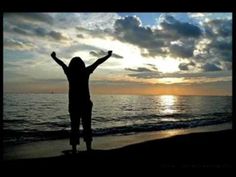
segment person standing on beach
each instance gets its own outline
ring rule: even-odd
[[[74,155],[77,151],[76,146],[80,144],[80,136],[79,132],[80,120],[82,120],[83,132],[83,137],[86,144],[87,150],[90,151],[91,149],[92,135],[91,124],[92,108],[93,104],[90,99],[89,86],[89,77],[97,67],[108,59],[112,55],[112,51],[108,51],[107,55],[101,58],[96,60],[91,66],[86,67],[83,61],[80,57],[76,57],[72,58],[68,66],[63,62],[57,58],[55,51],[51,53],[51,57],[55,60],[55,62],[61,66],[64,72],[67,77],[69,84],[69,110],[71,123],[70,144],[72,147],[72,151]]]

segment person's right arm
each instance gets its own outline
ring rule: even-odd
[[[57,64],[59,64],[63,69],[65,73],[66,75],[68,71],[68,68],[66,64],[62,61],[56,57],[56,53],[53,51],[51,54],[51,56]]]

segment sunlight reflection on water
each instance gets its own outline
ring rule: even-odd
[[[178,100],[178,97],[173,95],[163,95],[159,97],[159,101],[162,109],[161,108],[160,113],[165,114],[172,114],[177,112],[178,111],[174,108],[177,106],[175,106]]]

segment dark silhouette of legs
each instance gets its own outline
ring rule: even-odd
[[[82,122],[83,130],[84,140],[86,143],[87,151],[91,151],[92,147],[91,149],[92,135],[91,123],[92,109],[93,104],[90,100],[89,102],[85,104],[85,106],[83,110],[84,110],[82,116]]]
[[[80,144],[80,134],[79,130],[80,124],[80,118],[82,118],[83,134],[84,140],[86,143],[86,145],[87,151],[91,151],[92,133],[91,124],[92,108],[93,104],[89,99],[87,102],[86,100],[83,104],[79,105],[79,109],[80,107],[81,111],[70,111],[71,127],[70,141],[70,145],[72,145],[72,151],[74,155],[77,151],[76,146]]]
[[[91,145],[91,141],[87,141],[86,144],[87,151],[91,151],[92,150]]]
[[[72,154],[76,154],[77,150],[76,148],[76,144],[73,144],[72,147]]]
[[[72,145],[72,151],[74,155],[77,152],[76,145],[79,145],[80,143],[80,138],[79,140],[80,136],[79,134],[80,118],[80,114],[76,113],[70,113],[71,125],[70,141],[70,145]]]

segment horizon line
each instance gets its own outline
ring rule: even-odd
[[[162,95],[171,96],[234,96],[229,94],[225,95],[218,95],[214,94],[212,95],[196,94],[142,94],[132,93],[134,94],[130,93],[131,94],[125,93],[94,93],[89,96],[96,95],[129,95],[146,96],[164,96]],[[69,94],[66,92],[3,92],[3,94]]]

